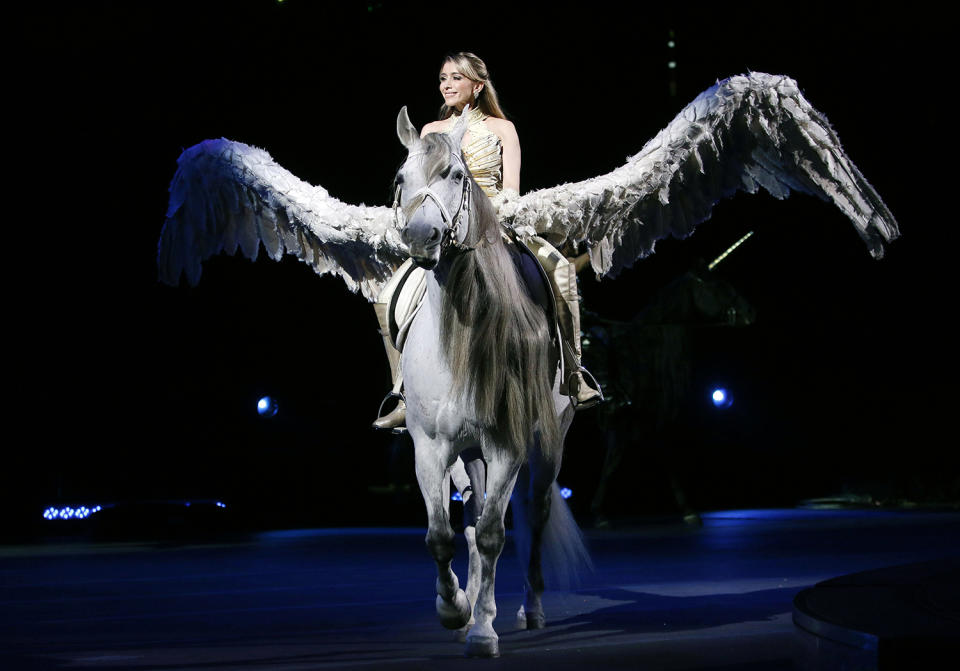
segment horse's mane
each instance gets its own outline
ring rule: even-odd
[[[559,445],[559,428],[552,391],[554,375],[550,353],[551,332],[544,310],[530,298],[500,233],[500,227],[491,203],[477,184],[471,180],[470,228],[466,242],[473,247],[472,251],[446,252],[453,255],[447,272],[441,315],[441,333],[445,356],[453,376],[456,391],[472,397],[480,423],[491,432],[497,446],[523,450],[531,439],[535,428],[540,429],[542,446],[546,449]]]

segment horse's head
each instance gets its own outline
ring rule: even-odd
[[[474,185],[460,148],[467,127],[465,110],[450,134],[434,133],[421,138],[410,120],[405,107],[398,114],[397,125],[398,137],[408,151],[408,157],[396,175],[394,209],[403,242],[408,246],[410,255],[418,266],[428,269],[434,268],[439,261],[442,249],[447,245],[466,246]]]

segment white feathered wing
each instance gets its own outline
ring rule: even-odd
[[[899,236],[898,225],[883,201],[844,152],[826,117],[807,103],[795,82],[786,76],[752,73],[719,82],[688,104],[672,122],[621,167],[600,177],[532,192],[502,204],[498,212],[503,222],[522,233],[535,231],[560,247],[568,242],[587,246],[596,275],[613,277],[636,260],[653,252],[656,241],[668,237],[687,237],[696,225],[710,217],[714,203],[741,190],[754,194],[760,186],[781,200],[792,190],[812,194],[835,204],[848,216],[876,259],[883,256],[883,243]]]
[[[311,186],[277,164],[265,151],[237,142],[222,139],[205,141],[184,151],[178,159],[178,168],[170,186],[170,201],[159,244],[158,261],[160,280],[175,286],[183,273],[192,286],[200,280],[202,262],[218,253],[234,254],[239,246],[246,257],[256,260],[261,242],[269,257],[278,261],[285,252],[294,255],[313,267],[318,274],[335,273],[343,279],[352,292],[359,291],[372,302],[382,286],[407,256],[395,225],[392,210],[387,207],[355,206],[341,203],[320,186]]]

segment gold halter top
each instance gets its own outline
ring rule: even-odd
[[[483,122],[488,117],[478,108],[469,111],[467,121],[470,141],[462,146],[467,166],[475,180],[487,196],[491,198],[502,191],[502,147],[500,138],[486,127]],[[449,119],[449,123],[444,133],[451,132],[459,116],[455,112]]]

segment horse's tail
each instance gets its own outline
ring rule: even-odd
[[[578,585],[580,576],[585,570],[593,571],[593,565],[581,531],[561,494],[559,486],[554,482],[551,488],[551,502],[550,511],[543,533],[541,545],[541,566],[545,582],[550,588],[568,590]],[[514,537],[521,566],[525,572],[529,565],[532,541],[526,496],[513,496]]]

